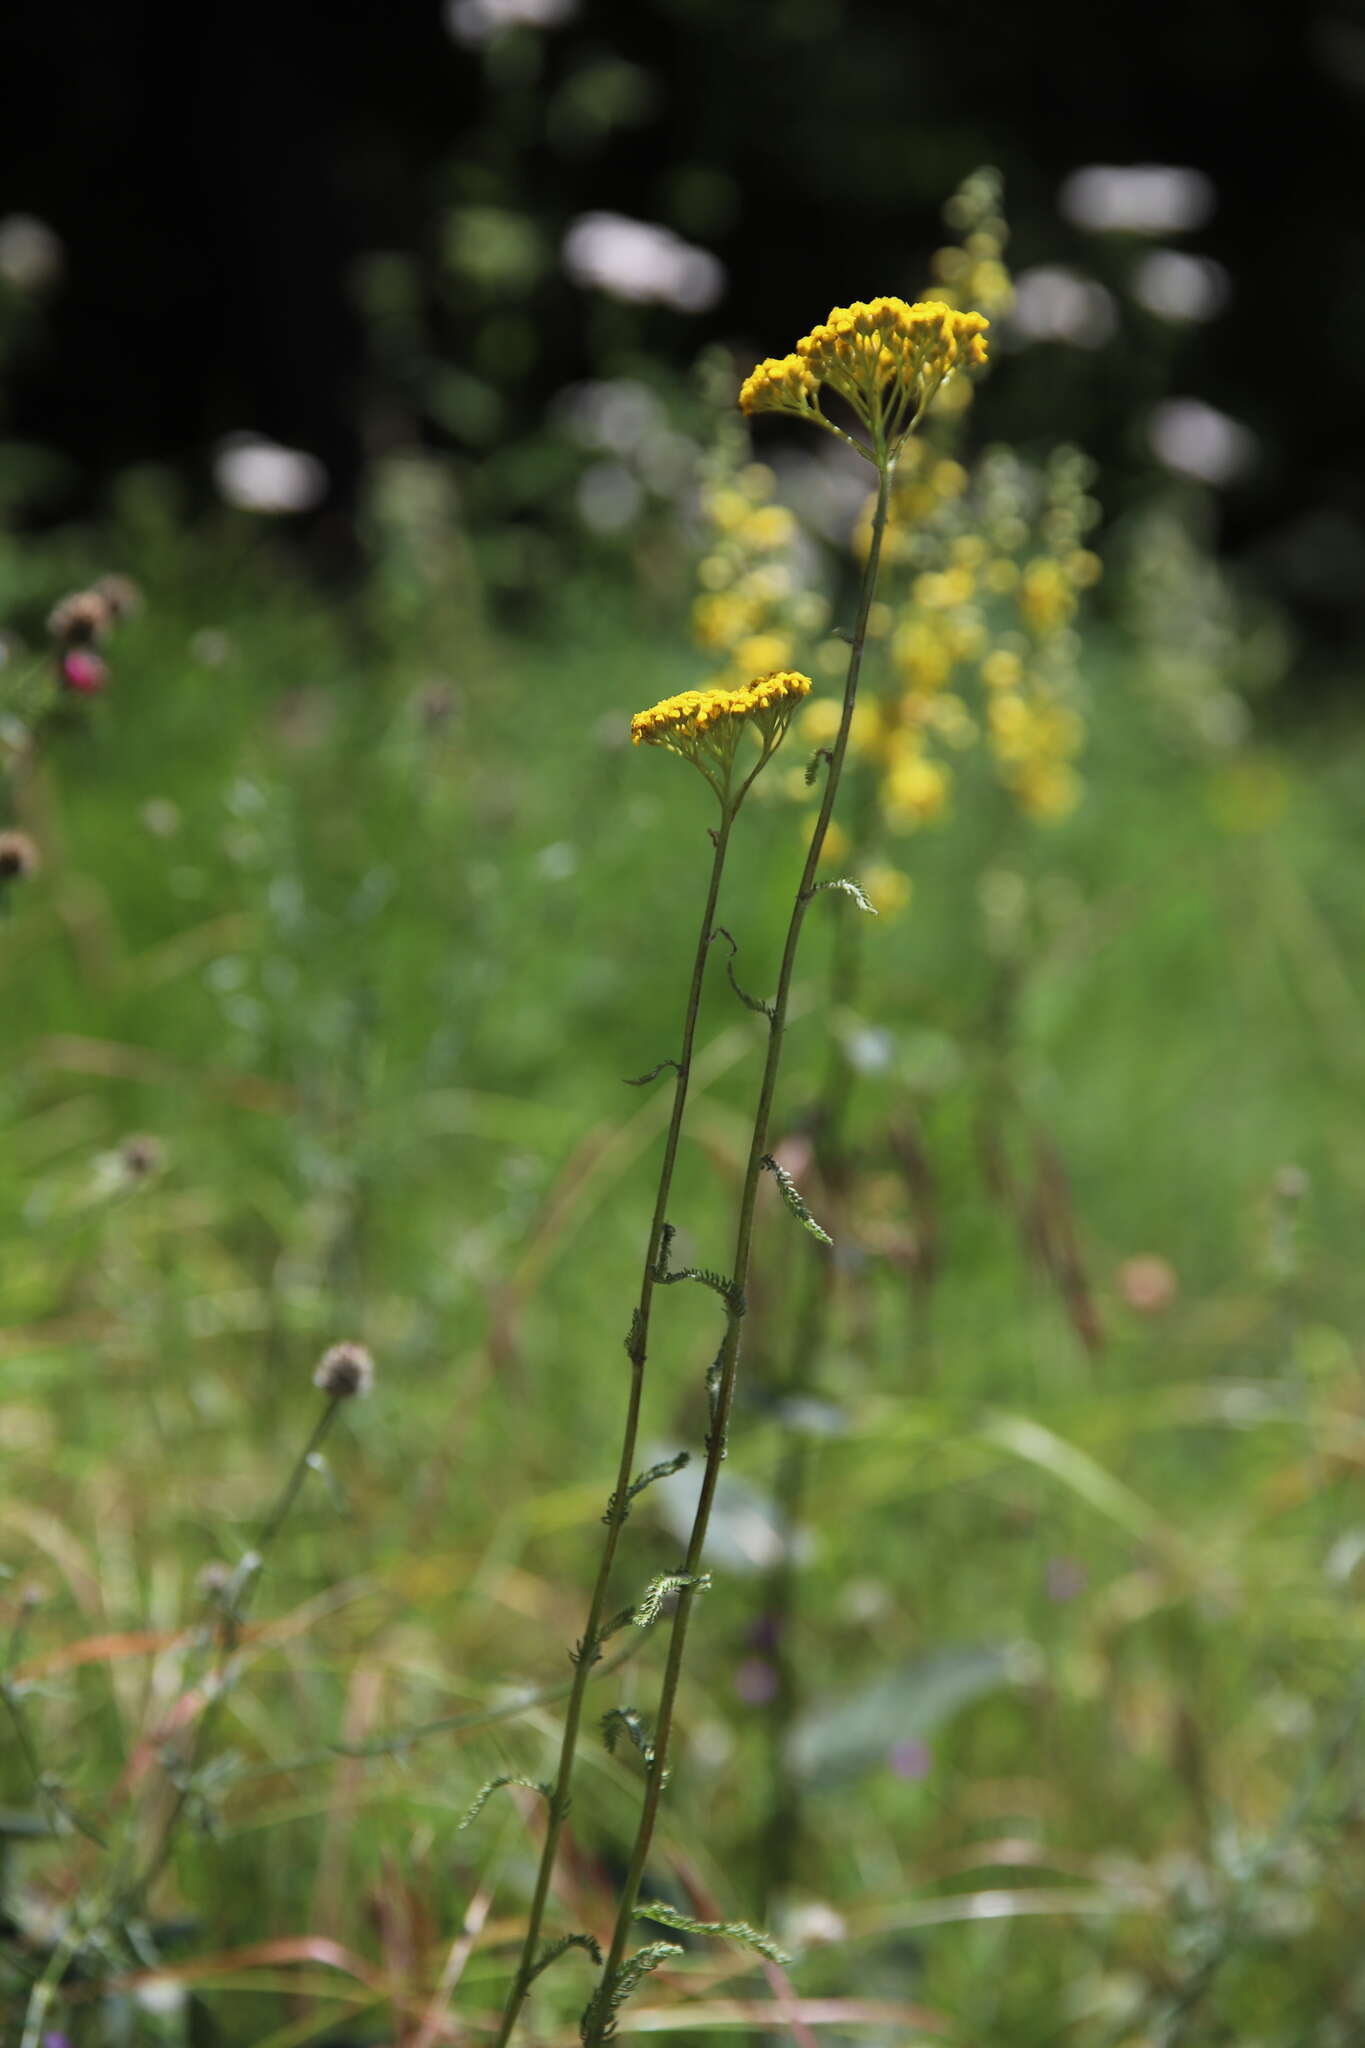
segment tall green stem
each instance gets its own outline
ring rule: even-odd
[[[771,1654],[776,1683],[767,1718],[771,1800],[758,1858],[758,1908],[766,1924],[773,1900],[787,1887],[801,1826],[799,1788],[787,1758],[787,1738],[799,1709],[799,1661],[794,1642],[798,1624],[800,1574],[792,1543],[787,1543],[775,1563],[764,1590],[763,1605],[774,1632]],[[831,1035],[823,1077],[810,1118],[827,1227],[838,1237],[847,1191],[849,1164],[845,1129],[855,1077],[853,1065],[839,1039]],[[795,1322],[786,1370],[770,1391],[778,1401],[799,1396],[808,1386],[812,1366],[821,1351],[834,1298],[833,1273],[828,1262],[808,1262],[804,1298]],[[830,956],[827,1005],[830,1016],[856,1006],[865,960],[866,929],[861,918],[839,919]],[[799,1525],[811,1454],[809,1439],[803,1430],[784,1429],[773,1494],[781,1523],[790,1530]],[[865,860],[874,845],[874,785],[865,770],[856,791],[849,837],[855,856]]]
[[[747,1280],[759,1183],[768,1149],[768,1131],[783,1048],[786,1021],[799,942],[837,796],[855,704],[869,617],[877,580],[890,495],[893,462],[883,457],[879,463],[879,487],[850,653],[840,725],[828,765],[823,797],[791,912],[769,1024],[769,1039],[740,1201],[727,1313],[703,1482],[682,1573],[694,1581],[699,1574],[722,1463],[725,1456],[739,1361],[743,1295]],[[610,2022],[612,1996],[629,1941],[642,1877],[652,1843],[667,1766],[674,1711],[688,1628],[697,1588],[692,1584],[680,1592],[673,1621],[639,1824],[609,1954],[584,2034],[585,2048],[599,2048]]]
[[[557,1773],[549,1803],[548,1818],[536,1882],[518,1967],[507,1999],[496,2048],[509,2042],[532,1979],[561,1833],[568,1814],[584,1700],[592,1668],[601,1654],[601,1633],[621,1531],[627,1516],[642,1401],[651,1307],[688,1092],[700,1002],[729,838],[738,802],[722,799],[721,823],[713,835],[714,849],[708,892],[699,930],[688,996],[672,1106],[636,1307],[627,1344],[630,1367],[630,1383],[614,1491],[606,1515],[606,1532],[583,1634],[576,1653],[574,1678],[567,1705]]]

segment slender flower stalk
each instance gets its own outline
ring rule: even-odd
[[[176,1791],[147,1860],[115,1902],[121,1917],[135,1911],[169,1859],[193,1794],[196,1774],[208,1753],[236,1676],[236,1661],[247,1612],[268,1550],[292,1508],[307,1475],[313,1467],[343,1403],[352,1396],[368,1391],[373,1370],[368,1354],[359,1345],[337,1345],[325,1355],[313,1379],[327,1399],[252,1547],[244,1556],[218,1595],[221,1611],[212,1670],[206,1688],[206,1702],[197,1719],[188,1751],[178,1764]]]
[[[522,1948],[497,2037],[498,2048],[508,2042],[538,1967],[542,1928],[563,1827],[568,1814],[587,1684],[601,1655],[610,1584],[621,1534],[630,1510],[651,1315],[689,1086],[700,1003],[731,831],[743,796],[785,733],[793,711],[811,687],[807,677],[783,672],[756,679],[738,691],[718,688],[683,693],[637,715],[631,724],[634,743],[661,746],[692,762],[711,785],[720,806],[707,892],[697,937],[677,1060],[673,1098],[638,1294],[626,1342],[630,1379],[615,1485],[603,1517],[606,1530],[583,1632],[573,1654],[574,1676],[567,1703],[556,1776],[550,1789],[545,1835]],[[758,740],[757,759],[744,767],[738,749],[747,730]]]
[[[606,1964],[582,2022],[584,2048],[598,2048],[614,2033],[617,2010],[632,1981],[626,1956],[667,1773],[674,1714],[692,1608],[704,1584],[701,1568],[734,1402],[759,1182],[771,1162],[769,1131],[798,951],[806,913],[820,887],[816,879],[837,798],[856,703],[869,617],[876,589],[896,458],[935,393],[954,368],[984,360],[983,319],[934,303],[909,307],[897,299],[838,309],[784,361],[760,365],[740,392],[743,410],[785,410],[829,427],[818,405],[825,383],[849,404],[868,438],[847,437],[878,470],[878,491],[850,651],[839,727],[828,757],[823,795],[791,910],[774,998],[768,1008],[768,1041],[739,1203],[733,1259],[722,1297],[725,1309],[724,1339],[711,1381],[712,1405],[704,1476],[685,1557],[677,1579],[677,1601],[646,1768],[642,1808]]]
[[[325,1400],[276,1500],[262,1522],[254,1544],[216,1593],[218,1608],[211,1673],[204,1687],[206,1697],[187,1750],[175,1768],[175,1793],[158,1828],[154,1844],[139,1869],[112,1872],[99,1894],[76,1902],[29,1997],[20,2048],[35,2048],[44,2037],[44,2024],[70,1964],[83,1949],[93,1949],[111,1932],[127,1933],[148,1892],[168,1862],[193,1797],[196,1777],[208,1751],[237,1674],[237,1660],[246,1614],[267,1553],[291,1511],[343,1404],[370,1391],[375,1367],[368,1351],[356,1343],[331,1346],[321,1359],[312,1378]]]

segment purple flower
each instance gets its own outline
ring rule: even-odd
[[[1048,1560],[1045,1570],[1045,1588],[1048,1598],[1056,1603],[1066,1603],[1084,1592],[1088,1584],[1088,1571],[1079,1561],[1065,1556],[1058,1556]]]
[[[775,1666],[762,1657],[752,1656],[742,1660],[735,1673],[734,1686],[739,1696],[747,1705],[760,1706],[770,1703],[778,1691],[779,1677]]]
[[[111,676],[108,667],[99,655],[87,649],[76,648],[61,656],[60,673],[66,688],[87,695],[101,693],[108,685]]]
[[[771,1651],[776,1648],[784,1627],[783,1617],[775,1611],[769,1610],[757,1616],[747,1632],[746,1640],[749,1647],[756,1651]]]
[[[932,1757],[928,1746],[918,1739],[910,1738],[895,1744],[889,1754],[890,1768],[897,1777],[910,1781],[920,1781],[928,1775],[932,1764]]]

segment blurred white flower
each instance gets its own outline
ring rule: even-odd
[[[628,527],[638,515],[643,501],[643,491],[637,479],[619,462],[604,461],[594,464],[585,471],[578,484],[576,498],[578,510],[585,524],[599,533],[617,533]]]
[[[500,30],[518,27],[550,28],[570,19],[576,11],[576,0],[447,0],[444,12],[446,28],[453,39],[472,46],[484,43]]]
[[[143,2011],[153,2016],[172,2018],[182,2015],[186,2009],[187,1995],[185,1986],[173,1980],[154,1978],[143,1983],[137,1988],[136,2001]],[[50,2040],[61,2037],[44,2037]]]
[[[783,1918],[782,1931],[784,1938],[797,1950],[842,1942],[847,1938],[847,1922],[833,1907],[823,1902],[813,1900],[792,1906]]]
[[[563,245],[564,264],[572,281],[633,303],[662,303],[682,312],[702,313],[717,303],[724,289],[725,272],[717,257],[689,243],[665,227],[604,211],[582,215],[570,226]]]
[[[288,514],[310,510],[322,501],[327,491],[327,473],[322,463],[314,456],[247,432],[230,435],[219,446],[213,461],[213,476],[222,499],[237,509],[266,514]]]
[[[1117,324],[1113,296],[1097,281],[1058,264],[1027,269],[1016,277],[1014,302],[1008,317],[1008,331],[1026,341],[1061,340],[1086,348],[1097,348],[1110,338]]]
[[[1208,221],[1216,206],[1216,188],[1208,175],[1192,167],[1160,164],[1110,165],[1094,164],[1078,169],[1065,179],[1059,193],[1060,210],[1073,224],[1093,230],[1167,235],[1195,228]]]
[[[577,849],[570,842],[556,842],[541,849],[536,859],[536,867],[541,876],[549,880],[566,880],[575,873],[578,863]]]
[[[555,409],[577,439],[586,446],[624,454],[635,452],[664,422],[663,406],[653,392],[637,379],[621,378],[585,381],[568,387],[558,395]]]
[[[1246,472],[1256,456],[1256,438],[1249,428],[1199,399],[1175,398],[1156,404],[1148,418],[1148,441],[1159,461],[1176,473],[1212,485],[1227,484]]]
[[[1136,269],[1132,285],[1134,295],[1145,308],[1160,317],[1175,321],[1200,321],[1212,318],[1225,306],[1230,291],[1227,271],[1214,260],[1174,250],[1160,249],[1146,255]]]
[[[19,291],[40,291],[56,281],[64,267],[63,245],[55,232],[37,217],[16,212],[0,220],[0,278]]]

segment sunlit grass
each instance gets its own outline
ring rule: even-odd
[[[363,1336],[381,1367],[259,1586],[248,1665],[223,1722],[241,1774],[223,1785],[219,1840],[188,1838],[161,1900],[231,2042],[310,2039],[298,1999],[328,1960],[301,1947],[222,1968],[211,1959],[265,1941],[333,1941],[372,1976],[343,1995],[423,2015],[467,1913],[481,1901],[454,2002],[492,2025],[535,1861],[534,1813],[493,1812],[468,1836],[455,1823],[490,1772],[545,1773],[557,1726],[554,1704],[373,1759],[293,1762],[560,1684],[607,1483],[581,1389],[623,1370],[609,1309],[629,1296],[662,1106],[621,1085],[670,1049],[676,912],[707,849],[691,792],[625,740],[646,668],[659,696],[693,679],[609,603],[542,643],[473,636],[443,675],[403,640],[369,642],[302,592],[182,561],[120,646],[116,688],[42,788],[51,853],[0,934],[0,998],[11,1031],[0,1086],[5,1565],[43,1588],[21,1652],[51,1764],[75,1802],[98,1807],[181,1686],[199,1568],[240,1551],[306,1427],[316,1352],[339,1334]],[[1169,753],[1144,720],[1126,647],[1110,642],[1093,657],[1087,803],[1051,835],[1010,831],[964,777],[948,824],[913,841],[914,909],[875,939],[865,1013],[883,1032],[854,1105],[875,1257],[845,1275],[812,1447],[805,1615],[812,1771],[798,1894],[843,1921],[789,1929],[801,1997],[882,2000],[880,2038],[915,2038],[888,2008],[932,2007],[952,2040],[1079,2041],[1139,1983],[1152,2008],[1187,1981],[1173,1925],[1218,1929],[1238,1861],[1295,1812],[1337,1824],[1345,1796],[1329,1768],[1359,1655],[1353,1498],[1365,1449],[1359,1397],[1362,984],[1360,737],[1348,728],[1267,740],[1258,788]],[[683,1767],[659,1867],[724,1918],[748,1913],[767,1791],[758,1602],[739,1527],[724,1541],[682,1701]],[[982,1105],[995,1070],[978,899],[984,869],[1025,878],[1038,937],[1004,1052],[1019,1180],[1040,1130],[1062,1163],[1104,1349],[1090,1356],[1008,1204],[984,1198]],[[1251,1923],[1206,1995],[1228,2023],[1288,2042],[1305,1983],[1336,1995],[1354,1878],[1347,1860],[1327,1887],[1311,1840],[1251,1883]],[[702,1016],[696,1122],[680,1163],[680,1215],[740,1173],[760,1027],[715,979]],[[632,1763],[585,1744],[563,1924],[602,1925],[635,1804]],[[770,973],[798,834],[790,811],[754,816],[729,914],[751,979]],[[645,1439],[664,1453],[698,1434],[710,1304],[674,1299],[659,1335]],[[743,2038],[724,2001],[773,1995],[731,1961],[697,1955],[646,2006],[693,1988]],[[728,1476],[768,1495],[779,1433],[758,1404],[737,1436]],[[865,1743],[822,1733],[821,1715],[889,1677],[901,1689]],[[1158,1314],[1125,1303],[1120,1268],[1139,1254],[1168,1261],[1177,1291]],[[38,1899],[78,1853],[70,1843],[12,1849],[9,1880]],[[640,1581],[676,1563],[677,1534],[646,1501],[636,1534]],[[1298,1265],[1273,1261],[1279,1168],[1309,1174],[1290,1216]],[[885,1132],[913,1127],[933,1175],[918,1211]],[[929,1203],[939,1248],[937,1281],[917,1289],[904,1252]],[[129,1184],[117,1148],[144,1131],[163,1141],[165,1170]],[[650,1695],[659,1646],[647,1641],[600,1704]],[[954,1692],[933,1660],[985,1651],[1002,1660]],[[752,1342],[777,1345],[781,1302],[758,1289]],[[820,1050],[796,1022],[792,1102]],[[33,1790],[7,1756],[3,1800],[27,1809]]]

